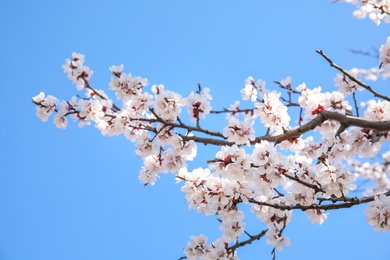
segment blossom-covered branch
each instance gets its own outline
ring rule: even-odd
[[[379,93],[374,90],[369,86],[357,79],[348,72],[343,69],[343,68],[336,64],[321,50],[317,50],[316,52],[318,53],[328,61],[330,65],[331,66],[335,68],[341,72],[345,75],[351,80],[360,86],[372,93],[376,97],[378,97],[385,100],[390,101],[390,97],[383,95]]]
[[[272,81],[277,84],[276,90],[267,88],[265,81],[248,77],[238,93],[248,108],[241,109],[239,100],[223,109],[211,110],[211,89],[200,87],[184,96],[168,89],[162,84],[149,85],[148,79],[125,73],[123,64],[109,67],[112,74],[109,86],[121,104],[115,104],[109,94],[92,86],[91,79],[93,72],[85,63],[84,55],[74,52],[63,66],[64,71],[79,91],[85,91],[85,97],[77,95],[66,101],[60,101],[55,97],[42,92],[33,98],[37,115],[44,123],[54,114],[54,124],[59,128],[66,128],[69,119],[77,122],[80,127],[92,124],[105,136],[123,135],[135,145],[137,154],[143,162],[138,178],[143,185],[154,185],[161,173],[172,173],[184,192],[188,207],[205,216],[217,216],[220,221],[221,237],[209,244],[206,235],[193,236],[184,251],[187,259],[238,259],[237,249],[267,236],[266,242],[273,247],[272,254],[291,243],[284,231],[290,223],[294,210],[303,210],[313,224],[322,224],[328,217],[327,211],[344,209],[365,203],[369,203],[365,214],[368,222],[376,231],[390,231],[390,151],[385,149],[390,140],[390,97],[363,82],[363,78],[374,81],[380,76],[385,79],[390,77],[390,36],[379,50],[378,67],[366,70],[354,68],[347,70],[338,65],[322,51],[317,51],[330,65],[339,71],[334,80],[337,90],[325,91],[320,87],[309,87],[304,82],[294,86],[290,77]],[[361,4],[359,11],[364,12],[377,22],[389,17],[389,1],[347,1]],[[246,229],[243,208],[249,208],[264,226],[261,233],[251,237]],[[208,162],[201,161],[196,169],[189,167],[187,162],[196,159],[198,150],[204,149],[203,145],[215,145],[219,150],[214,154],[208,154]],[[365,91],[374,95],[375,99],[358,101],[356,91]],[[362,187],[357,180],[369,180],[372,187]],[[379,156],[380,160],[373,163],[364,159]],[[206,128],[203,121],[213,121],[212,128]],[[250,239],[239,241],[245,233]]]
[[[360,19],[364,18],[368,16],[376,25],[379,25],[383,19],[386,23],[390,23],[390,2],[387,0],[332,0],[335,2],[344,2],[354,4],[356,4],[358,10],[354,11],[353,14],[356,18],[360,18]]]
[[[333,120],[342,123],[346,126],[355,126],[360,127],[365,129],[374,130],[376,134],[383,134],[386,132],[390,131],[390,120],[386,121],[375,121],[341,114],[337,112],[329,111],[320,111],[316,117],[302,126],[279,135],[268,135],[256,137],[253,141],[250,141],[250,144],[254,144],[258,143],[262,140],[279,143],[290,139],[297,138],[321,125],[323,123],[328,120]],[[222,140],[214,139],[195,136],[182,136],[186,140],[191,140],[195,141],[199,143],[207,144],[220,145],[232,145],[235,143]]]

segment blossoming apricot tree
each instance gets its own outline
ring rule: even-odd
[[[212,111],[210,89],[199,86],[196,92],[184,97],[159,85],[152,85],[151,93],[147,92],[148,80],[123,72],[124,66],[111,66],[112,77],[109,86],[121,103],[117,104],[102,90],[95,89],[90,82],[93,72],[84,63],[84,55],[74,52],[71,59],[67,59],[63,68],[78,90],[85,90],[86,98],[74,97],[67,101],[60,101],[53,96],[41,93],[33,98],[38,117],[45,123],[54,112],[54,124],[59,128],[66,128],[69,117],[78,123],[80,127],[94,123],[96,128],[105,136],[123,135],[137,146],[136,154],[145,162],[139,174],[139,180],[145,185],[154,185],[159,173],[174,173],[177,181],[184,183],[181,191],[185,192],[189,207],[206,216],[217,214],[223,236],[209,244],[205,235],[193,236],[184,251],[187,259],[238,259],[237,249],[265,236],[269,239],[265,241],[279,251],[290,244],[290,239],[282,233],[290,222],[294,210],[304,211],[312,223],[321,224],[327,219],[327,211],[348,208],[368,202],[366,213],[367,223],[377,231],[390,231],[390,151],[384,151],[382,146],[390,140],[390,97],[380,93],[360,79],[375,80],[380,76],[390,78],[390,36],[379,50],[379,68],[345,70],[320,50],[316,52],[338,71],[335,81],[338,91],[325,92],[319,87],[311,89],[303,83],[293,88],[289,77],[276,83],[282,92],[267,89],[265,82],[248,77],[241,92],[243,100],[248,100],[249,108],[241,109],[238,102],[225,109]],[[369,16],[378,26],[382,20],[390,22],[390,1],[362,1],[344,0],[359,6],[354,16],[361,17]],[[215,155],[211,155],[206,168],[189,169],[185,163],[196,158],[198,144],[213,145],[221,148]],[[245,232],[244,214],[239,208],[241,203],[250,205],[252,211],[265,226],[264,230],[255,236]],[[227,122],[222,132],[203,128],[201,121],[221,114],[225,115]],[[350,197],[348,192],[357,189],[357,178],[370,179],[376,185],[366,191],[359,197]],[[355,96],[356,91],[367,91],[376,98],[362,102],[364,113]],[[267,130],[265,135],[256,135],[254,121],[259,121]],[[290,106],[299,108],[300,114],[295,122],[291,120]],[[370,163],[361,158],[369,158],[381,153],[383,162]],[[248,235],[248,239],[240,241],[239,236],[244,233]]]

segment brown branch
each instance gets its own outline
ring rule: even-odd
[[[350,74],[341,67],[333,62],[322,50],[316,50],[316,52],[322,56],[325,60],[327,60],[330,65],[330,66],[335,68],[352,80],[354,82],[365,89],[373,94],[374,94],[375,97],[377,97],[381,98],[390,102],[390,98],[379,93],[374,90],[369,86],[362,82],[357,79]]]
[[[268,135],[258,137],[253,141],[250,142],[251,145],[258,143],[262,140],[278,143],[293,138],[297,138],[320,125],[327,120],[335,120],[345,125],[346,127],[353,126],[369,129],[382,132],[390,131],[390,121],[375,121],[352,116],[345,115],[332,111],[321,111],[316,117],[307,123],[295,129],[287,131],[282,134],[274,136]],[[192,140],[199,143],[221,146],[227,145],[228,146],[234,145],[236,143],[226,141],[222,133],[212,131],[199,127],[195,127],[179,122],[180,123],[169,122],[163,119],[156,114],[152,108],[149,109],[157,119],[137,118],[127,118],[131,121],[140,121],[152,123],[159,122],[167,126],[185,129],[189,132],[199,132],[211,136],[222,138],[223,139],[218,139],[195,136],[186,136],[179,134],[185,142],[186,141]],[[43,105],[33,101],[34,104],[39,106],[46,107]],[[107,113],[104,115],[113,117],[115,116]],[[54,111],[59,112],[56,108]]]
[[[279,143],[286,140],[293,138],[297,138],[309,131],[314,129],[320,125],[327,120],[334,120],[344,124],[346,126],[354,126],[377,131],[383,132],[390,131],[390,121],[377,121],[350,116],[341,114],[337,112],[324,110],[319,113],[318,116],[313,119],[307,123],[295,129],[291,130],[279,135],[274,136],[268,135],[262,136],[255,138],[255,140],[250,142],[251,145],[258,143],[262,140]],[[187,136],[182,139],[188,140],[192,140],[199,143],[208,144],[220,145],[221,146],[226,145],[230,146],[234,144],[233,142],[229,142],[225,140],[218,140],[214,139],[195,136]],[[197,128],[190,128],[194,130],[197,130]]]
[[[334,120],[344,124],[347,126],[353,126],[380,131],[390,131],[390,121],[375,121],[356,117],[344,115],[337,112],[329,111],[324,110],[319,113],[318,116],[313,119],[309,122],[305,124],[298,128],[288,131],[283,134],[275,136],[267,136],[257,137],[251,144],[260,142],[261,140],[265,140],[278,143],[288,139],[300,137],[303,134],[315,128],[320,125],[327,120]]]
[[[284,102],[286,102],[285,106],[290,107],[294,107],[292,106],[299,107],[301,106],[297,103],[294,103],[292,100],[292,93],[289,89],[288,92],[288,97],[290,98],[286,99],[282,97],[280,99]],[[300,94],[302,93],[298,92],[296,92]]]
[[[81,77],[84,81],[86,85],[86,88],[90,89],[95,94],[100,98],[104,100],[107,100],[107,98],[106,98],[102,95],[95,89],[89,84],[88,80],[86,80],[84,76],[81,76]],[[113,103],[113,108],[117,111],[122,110],[117,106],[115,104],[115,103]]]
[[[342,198],[342,201],[346,201],[345,203],[323,204],[313,204],[305,206],[306,205],[297,204],[289,206],[290,205],[282,205],[269,203],[265,202],[262,202],[252,199],[247,200],[251,203],[256,204],[262,206],[266,206],[282,210],[291,210],[298,209],[304,211],[312,209],[323,210],[334,210],[346,208],[350,208],[354,206],[374,201],[376,195],[372,195],[374,196],[370,196],[359,198]],[[382,194],[389,196],[390,196],[390,191],[387,192]]]
[[[78,111],[74,108],[71,105],[71,110],[72,110],[74,111],[69,111],[63,115],[63,117],[67,117],[66,116],[79,113],[79,111]],[[32,99],[32,103],[38,106],[45,108],[49,108],[49,107],[40,103],[36,102],[33,100]],[[53,111],[57,113],[59,112],[57,108],[54,108]]]
[[[376,53],[377,54],[373,54],[369,51],[366,51],[358,50],[350,48],[351,49],[347,49],[354,54],[357,54],[371,57],[378,58],[379,58],[379,56],[378,52],[374,47],[373,49]]]
[[[252,243],[253,242],[257,240],[259,240],[265,235],[268,230],[269,229],[265,230],[264,230],[258,234],[253,236],[246,233],[250,238],[246,240],[239,242],[237,240],[237,243],[235,245],[228,247],[227,251],[229,252],[233,252],[239,248]]]
[[[162,123],[162,124],[174,127],[187,129],[188,132],[193,131],[204,133],[208,135],[224,138],[225,138],[222,133],[212,131],[199,127],[195,127],[182,123],[182,122],[178,124],[173,122],[169,122],[165,120],[155,113],[155,111],[151,108],[149,109],[156,118],[158,122]]]
[[[243,109],[231,110],[227,109],[219,110],[220,111],[216,110],[211,110],[210,113],[213,114],[230,113],[234,113],[232,114],[239,113],[254,113],[252,112],[256,109],[252,108],[254,109]]]
[[[351,116],[341,114],[336,112],[328,111],[323,111],[319,113],[327,120],[334,120],[344,124],[348,126],[353,126],[379,131],[390,131],[390,121],[377,121]]]
[[[312,189],[316,192],[314,193],[325,193],[325,191],[321,188],[313,184],[308,183],[302,180],[297,177],[289,175],[286,173],[281,173],[288,178],[297,182],[300,183],[300,184]]]
[[[356,116],[359,117],[360,116],[359,113],[359,109],[357,103],[356,96],[355,92],[351,93],[353,94],[353,98],[356,114]]]
[[[40,103],[37,102],[33,100],[32,99],[32,103],[36,105],[44,108],[48,108],[49,110],[49,107]],[[56,108],[53,109],[54,112],[58,112],[58,109]]]
[[[378,5],[371,3],[374,7],[375,8],[380,10],[382,14],[385,14],[390,15],[390,12],[386,11],[384,7],[385,6],[379,5]]]
[[[291,93],[297,94],[301,94],[302,93],[296,90],[292,89],[290,85],[286,86],[282,85],[280,82],[276,81],[274,81],[274,83],[279,85],[279,87],[286,90]]]

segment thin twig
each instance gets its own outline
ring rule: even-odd
[[[359,117],[359,109],[357,103],[356,96],[355,92],[351,93],[353,94],[354,105],[355,105],[356,116]]]
[[[86,88],[90,89],[95,94],[99,97],[104,100],[108,100],[95,89],[91,86],[88,80],[86,80],[84,76],[81,76],[81,77],[84,81],[86,85]],[[113,103],[113,108],[117,111],[122,110],[117,106],[115,104],[115,103]]]
[[[253,108],[251,109],[243,109],[231,110],[227,109],[219,110],[220,111],[216,110],[211,110],[210,113],[213,114],[230,113],[234,113],[232,114],[239,113],[254,113],[252,112],[256,109]]]
[[[322,50],[316,50],[316,52],[322,56],[325,60],[327,60],[330,65],[330,66],[335,68],[341,72],[349,78],[354,82],[365,89],[373,94],[374,94],[375,97],[377,97],[381,98],[390,102],[390,98],[379,93],[374,90],[369,86],[357,79],[350,74],[341,67],[333,62]]]
[[[258,234],[253,236],[252,234],[249,239],[239,242],[232,246],[228,247],[228,252],[230,251],[234,251],[238,249],[239,248],[252,243],[253,242],[257,240],[259,240],[265,235],[268,230],[264,230]]]

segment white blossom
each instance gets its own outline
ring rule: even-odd
[[[161,160],[157,156],[151,155],[144,158],[144,165],[140,171],[139,179],[144,185],[149,184],[154,185],[160,171],[161,164]]]
[[[387,196],[383,194],[379,195],[381,196],[375,196],[375,200],[374,201],[370,203],[365,212],[368,224],[374,227],[375,231],[384,231],[382,232],[390,231],[390,196]]]
[[[41,91],[37,96],[33,97],[33,101],[37,104],[36,109],[36,113],[38,117],[39,118],[44,122],[46,122],[51,114],[53,113],[56,108],[57,102],[57,98],[54,98],[56,97],[50,95],[45,98],[45,94]]]
[[[158,116],[163,117],[161,118],[168,121],[172,121],[176,120],[178,116],[181,112],[181,108],[183,105],[183,98],[178,94],[174,92],[170,91],[165,91],[163,85],[153,85],[152,90],[155,95],[155,100],[153,104],[156,112]]]
[[[271,92],[263,92],[263,98],[261,102],[255,103],[256,111],[255,109],[255,114],[260,117],[260,121],[264,124],[264,126],[269,128],[270,132],[274,132],[277,134],[283,133],[283,129],[285,129],[289,124],[290,120],[290,116],[288,115],[287,108],[280,100],[280,94],[275,91]]]
[[[207,237],[202,234],[198,236],[191,236],[190,241],[189,241],[187,246],[184,250],[184,254],[185,253],[187,258],[191,260],[201,259],[205,259],[204,258],[206,254],[209,250],[210,246],[206,244],[208,239]]]
[[[61,102],[60,102],[58,111],[57,113],[54,117],[54,123],[56,126],[56,127],[65,129],[67,125],[68,121],[66,116],[67,112],[68,114],[69,108],[68,104],[63,101]]]
[[[187,108],[187,110],[190,116],[190,119],[192,123],[196,123],[198,119],[204,119],[209,112],[210,114],[211,108],[209,100],[212,100],[212,98],[210,94],[209,95],[210,89],[208,88],[203,88],[202,93],[198,93],[194,94],[192,91],[191,93],[188,97],[184,99],[184,104]]]
[[[103,90],[96,90],[88,83],[93,72],[84,64],[84,55],[74,52],[71,59],[66,60],[63,68],[78,90],[85,89],[85,98],[79,96],[60,102],[53,96],[47,96],[42,92],[33,98],[37,115],[44,123],[54,112],[54,124],[59,128],[67,128],[68,117],[82,126],[92,124],[105,136],[123,135],[136,146],[136,153],[144,162],[137,179],[144,185],[154,185],[160,173],[173,173],[181,188],[189,208],[207,216],[216,215],[220,221],[221,236],[209,245],[206,235],[192,236],[184,252],[188,259],[238,259],[237,253],[231,249],[246,230],[245,215],[241,208],[241,204],[248,204],[252,212],[266,228],[267,243],[279,251],[291,244],[290,239],[283,233],[291,221],[293,209],[303,209],[313,224],[322,224],[328,217],[327,206],[350,203],[365,202],[348,197],[349,192],[357,189],[357,178],[370,180],[375,186],[368,188],[364,193],[376,195],[365,212],[368,224],[378,231],[390,231],[390,197],[386,196],[390,187],[390,151],[384,152],[383,145],[390,140],[390,133],[386,130],[380,131],[375,128],[361,127],[362,123],[349,124],[338,120],[324,120],[324,111],[340,114],[357,122],[386,123],[390,118],[390,102],[385,99],[364,101],[364,115],[355,119],[349,101],[355,98],[355,91],[367,90],[345,75],[337,75],[335,81],[338,91],[324,92],[321,87],[309,88],[303,82],[294,91],[291,86],[291,76],[276,82],[284,92],[265,89],[265,81],[247,78],[244,87],[240,92],[243,100],[249,100],[252,108],[242,109],[238,100],[228,108],[208,116],[212,117],[225,112],[225,127],[222,132],[205,128],[198,122],[212,112],[210,103],[212,99],[209,88],[200,89],[184,98],[178,93],[165,89],[164,85],[152,85],[150,95],[145,89],[149,80],[125,73],[123,64],[109,67],[112,74],[109,86],[121,102],[121,106],[115,104]],[[380,50],[381,68],[361,69],[353,68],[347,72],[353,77],[376,81],[379,76],[390,75],[390,36]],[[387,10],[389,2],[384,0],[372,1],[344,0],[357,5],[358,10],[355,15],[361,17],[367,16],[376,23],[389,19],[387,14],[378,12],[377,4]],[[192,168],[192,162],[199,153],[197,143],[220,146],[207,161],[208,167]],[[292,125],[288,109],[291,105],[298,107],[302,114]],[[371,162],[360,158],[372,158],[378,154],[382,155],[382,162]],[[186,119],[181,113],[184,105],[189,115]],[[260,127],[254,125],[256,121],[262,123]],[[370,202],[373,197],[362,197]],[[303,126],[305,120],[310,122]]]
[[[267,239],[266,243],[271,245],[277,249],[278,251],[282,251],[284,246],[290,246],[291,244],[290,240],[288,237],[280,235],[280,230],[273,225],[272,224],[266,233],[267,237],[268,235],[268,241]]]
[[[245,144],[249,145],[251,140],[252,141],[255,139],[253,126],[255,122],[248,120],[240,121],[236,118],[232,116],[229,120],[229,124],[224,130],[223,134],[227,139],[228,141],[233,142],[237,144]]]

